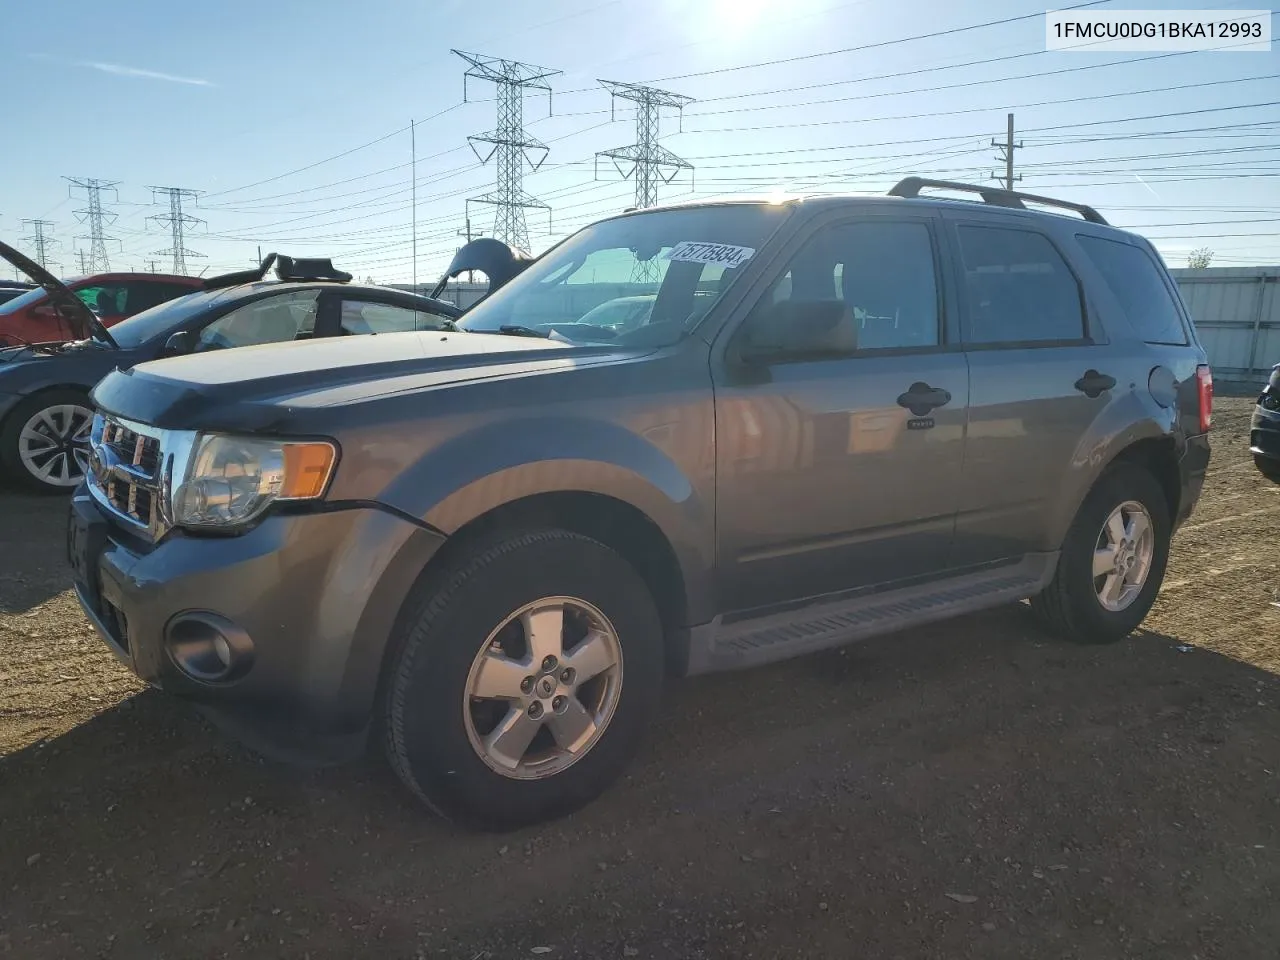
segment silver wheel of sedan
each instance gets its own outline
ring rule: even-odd
[[[36,411],[22,426],[18,435],[18,457],[22,466],[35,481],[52,487],[68,488],[77,486],[83,479],[87,468],[89,438],[93,417],[92,409],[73,404],[55,404]]]
[[[464,723],[469,741],[479,757],[495,772],[514,779],[540,779],[558,774],[585,756],[597,744],[617,709],[623,680],[622,648],[616,630],[601,611],[586,601],[569,597],[550,597],[530,603],[506,617],[486,640],[469,671],[463,705]]]
[[[1137,501],[1130,500],[1122,503],[1111,512],[1098,536],[1094,551],[1092,573],[1099,602],[1107,611],[1118,612],[1129,607],[1143,590],[1151,569],[1155,544],[1153,525],[1147,509]]]

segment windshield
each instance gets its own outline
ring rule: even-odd
[[[0,316],[11,314],[22,310],[31,305],[39,302],[47,296],[46,291],[42,288],[36,287],[0,305]]]
[[[206,308],[222,295],[226,294],[227,290],[215,290],[198,292],[178,297],[139,313],[110,327],[110,333],[120,347],[126,349],[138,346],[160,335],[173,332],[189,319]]]
[[[503,327],[518,327],[583,343],[616,342],[629,345],[663,345],[677,341],[708,312],[790,211],[790,207],[760,203],[662,210],[604,221],[584,229],[556,247],[466,314],[458,326],[473,332],[500,332]]]

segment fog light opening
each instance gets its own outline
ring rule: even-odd
[[[245,631],[225,618],[212,613],[192,612],[179,615],[171,620],[165,632],[166,646],[171,659],[178,670],[190,678],[203,683],[226,683],[242,677],[253,664],[253,643]]]

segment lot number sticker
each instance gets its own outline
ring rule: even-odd
[[[754,248],[726,244],[699,242],[682,242],[673,247],[665,256],[666,260],[707,264],[718,264],[730,269],[739,267],[753,256],[755,252]]]

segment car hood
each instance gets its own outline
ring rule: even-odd
[[[390,395],[433,389],[482,379],[517,377],[608,363],[650,352],[561,342],[553,340],[491,334],[435,331],[339,338],[213,351],[145,363],[110,374],[93,390],[93,400],[106,411],[166,429],[285,429],[293,426],[292,418],[324,420],[324,410],[360,404]]]

